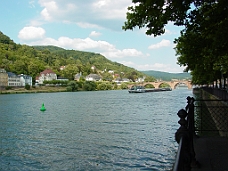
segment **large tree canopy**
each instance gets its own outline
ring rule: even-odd
[[[205,1],[199,0],[132,0],[132,2],[136,5],[128,7],[127,17],[127,21],[124,24],[123,29],[125,30],[132,29],[137,26],[140,28],[144,27],[148,28],[146,34],[151,35],[157,36],[163,34],[165,30],[164,28],[167,23],[170,22],[174,22],[174,26],[175,25],[179,26],[188,24],[190,18],[195,15],[198,8],[208,1],[211,4],[216,2],[216,0],[203,0]]]
[[[178,60],[179,65],[187,66],[186,71],[192,71],[193,79],[193,83],[203,84],[207,84],[221,78],[223,76],[227,77],[228,65],[228,46],[227,42],[228,38],[226,31],[228,28],[228,1],[223,0],[216,3],[206,3],[199,8],[196,12],[196,15],[191,17],[185,29],[181,32],[181,36],[174,41],[177,45],[175,49],[176,49]]]
[[[227,75],[228,67],[228,46],[227,42],[228,38],[227,34],[228,26],[228,0],[158,0],[133,0],[134,5],[129,7],[128,6],[127,20],[124,24],[123,29],[125,30],[132,29],[138,26],[139,28],[146,27],[146,34],[150,35],[159,36],[165,32],[165,27],[169,21],[178,26],[184,26],[184,30],[181,31],[181,36],[175,39],[176,46],[175,50],[178,57],[178,64],[182,66],[186,66],[186,71],[192,71],[193,78],[193,82],[203,84],[214,81],[223,75]]]

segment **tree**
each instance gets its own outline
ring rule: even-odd
[[[98,90],[111,90],[112,88],[112,84],[108,82],[102,82],[98,84],[97,87]]]
[[[155,78],[150,76],[145,76],[147,77],[143,80],[146,82],[153,82],[157,80]]]
[[[121,89],[128,89],[128,87],[126,83],[121,83],[121,87],[120,85]]]
[[[84,90],[88,91],[92,91],[96,90],[97,85],[96,84],[94,81],[85,81],[83,87]]]
[[[77,68],[76,64],[70,64],[68,65],[67,65],[63,71],[64,74],[63,74],[65,78],[68,78],[70,80],[74,80],[75,73],[76,75],[78,72],[78,66]]]
[[[227,63],[228,59],[228,38],[226,31],[228,28],[228,0],[181,0],[166,0],[168,1],[163,0],[159,1],[155,0],[133,0],[134,6],[128,7],[127,20],[124,24],[123,29],[125,30],[132,29],[137,26],[141,28],[145,26],[147,30],[145,34],[157,36],[165,33],[165,27],[168,22],[173,22],[174,25],[186,27],[181,32],[181,36],[174,41],[177,45],[175,49],[178,57],[178,64],[186,67],[186,71],[192,71],[195,82],[205,83],[214,79],[215,80],[218,75],[218,71],[220,71],[221,75],[227,75],[228,67]],[[212,72],[212,76],[208,74]],[[204,74],[202,78],[199,77]]]
[[[100,74],[102,75],[102,79],[105,81],[112,81],[113,79],[113,78],[112,74],[111,74],[107,72],[102,73],[104,74]]]
[[[70,81],[67,85],[67,91],[69,91],[73,92],[78,90],[78,86],[77,82],[73,81]]]
[[[133,30],[133,28],[137,26],[140,28],[146,27],[147,31],[146,32],[147,35],[152,35],[157,36],[165,33],[165,27],[169,21],[174,23],[176,25],[181,26],[179,25],[183,25],[187,22],[188,10],[190,9],[190,5],[194,2],[194,6],[199,6],[201,4],[201,0],[181,0],[183,1],[175,0],[169,0],[167,1],[163,0],[157,1],[159,0],[132,0],[132,2],[136,4],[133,6],[128,7],[127,17],[127,21],[124,24],[123,29],[126,30],[130,29]]]
[[[204,4],[197,12],[202,16],[196,16],[191,19],[187,27],[181,32],[181,36],[177,39],[174,40],[177,45],[175,48],[178,56],[178,64],[180,65],[187,66],[186,71],[192,71],[193,78],[193,82],[196,83],[207,84],[216,80],[217,79],[221,79],[221,75],[227,75],[228,68],[227,66],[228,62],[227,35],[228,34],[224,34],[224,29],[228,28],[227,9],[227,1],[221,1],[218,3],[212,4]]]
[[[112,70],[119,74],[123,72],[124,78],[134,72],[136,73],[132,78],[134,79],[143,74],[133,68],[130,68],[119,63],[111,61],[99,54],[95,53],[78,51],[74,50],[65,50],[65,49],[53,46],[31,46],[16,44],[7,36],[0,32],[0,68],[3,68],[7,71],[13,72],[16,74],[26,74],[32,76],[34,82],[36,77],[40,72],[46,68],[50,68],[59,76],[67,78],[70,80],[74,80],[74,75],[81,72],[85,76],[86,76],[93,72],[90,67],[94,65],[96,68],[95,72],[100,73],[106,69],[108,70]],[[106,80],[111,80],[111,75],[106,75]],[[66,66],[65,70],[60,70],[60,66]]]
[[[0,31],[0,43],[7,44],[11,44],[9,43],[13,42],[9,37],[5,35]]]
[[[30,85],[28,84],[26,84],[25,87],[26,90],[30,90]]]
[[[159,86],[159,88],[166,88],[171,86],[167,83],[161,83]]]

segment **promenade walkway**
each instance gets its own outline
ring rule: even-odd
[[[192,171],[228,171],[228,138],[222,137],[199,137],[194,139],[194,147],[196,155],[196,159],[200,164],[200,168],[192,168]]]

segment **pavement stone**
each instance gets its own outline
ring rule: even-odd
[[[194,147],[196,155],[196,159],[199,163],[200,164],[200,168],[193,168],[190,170],[195,171],[228,171],[228,138],[224,137],[196,137],[198,138],[194,138]]]

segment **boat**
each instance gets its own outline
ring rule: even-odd
[[[143,86],[133,86],[128,90],[130,94],[131,93],[145,93],[146,91],[145,92],[145,87]]]
[[[154,92],[167,91],[172,91],[172,88],[166,87],[168,88],[156,88],[150,89],[146,89],[146,92]]]
[[[169,88],[157,88],[147,89],[143,86],[133,86],[127,91],[130,93],[142,93],[153,92],[168,91],[172,91],[172,88],[167,87]]]

